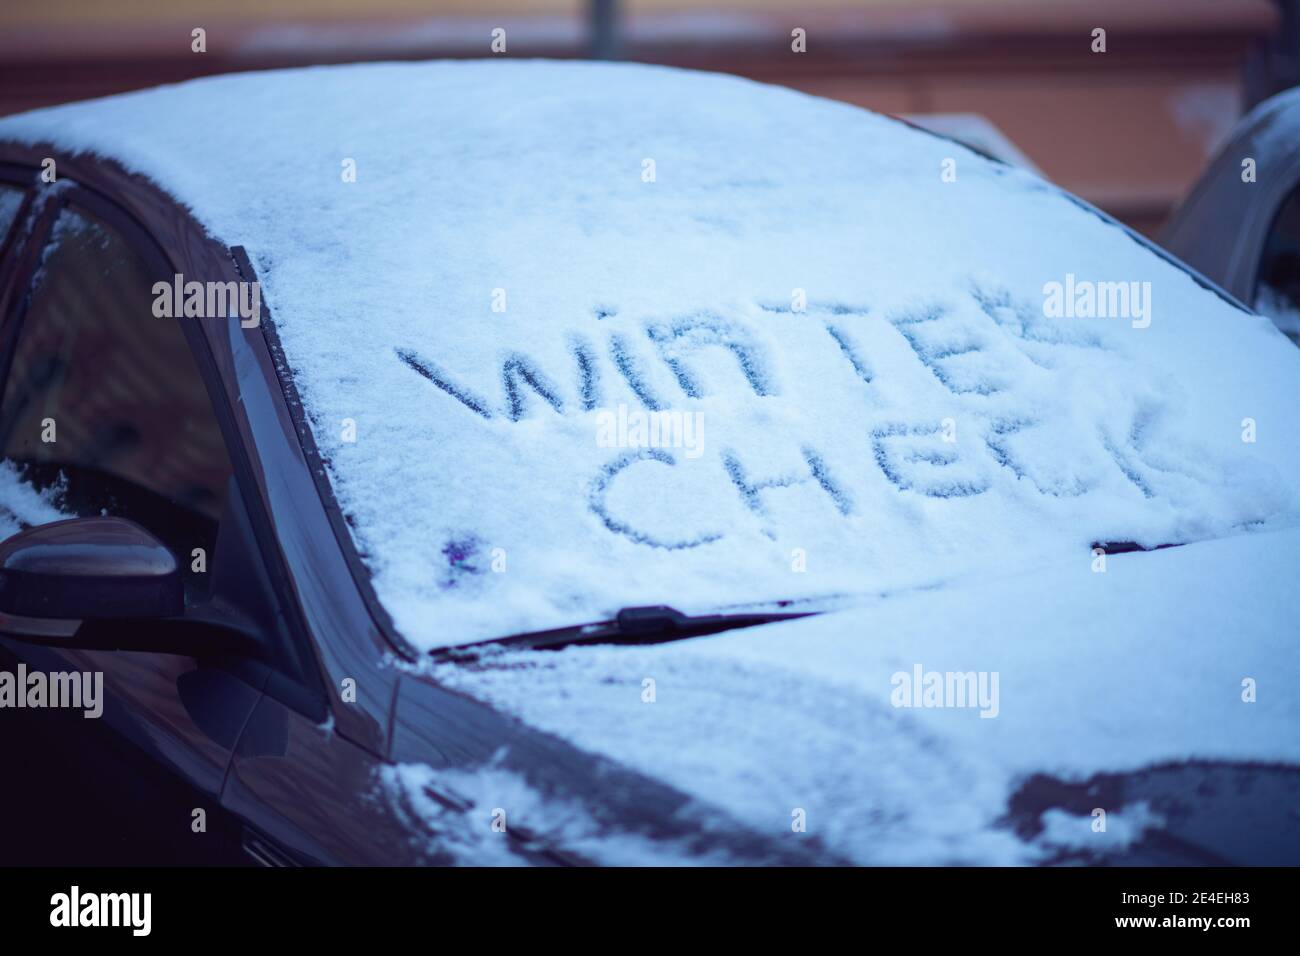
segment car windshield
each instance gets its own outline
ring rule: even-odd
[[[240,75],[116,100],[110,129],[72,106],[9,122],[62,145],[112,147],[192,208],[214,235],[248,250],[351,535],[399,632],[424,650],[609,618],[623,607],[666,604],[690,614],[816,608],[871,595],[1031,567],[1047,558],[1077,555],[1086,574],[1094,542],[1177,543],[1295,523],[1300,444],[1285,439],[1300,354],[1265,319],[1242,312],[1126,233],[1037,178],[872,113],[733,78],[598,64],[448,64],[363,66],[279,77],[274,98]],[[216,151],[184,136],[145,154],[130,143],[201,108],[215,128],[238,128],[258,150]],[[308,156],[328,180],[301,174]]]

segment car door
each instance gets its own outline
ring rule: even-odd
[[[30,201],[19,241],[11,242],[0,275],[8,292],[0,339],[0,531],[59,518],[107,514],[128,518],[145,527],[172,550],[184,570],[187,605],[214,606],[227,582],[245,579],[254,561],[241,533],[241,496],[207,385],[182,320],[157,318],[151,309],[154,283],[167,278],[160,256],[150,254],[148,235],[101,196],[62,182]],[[187,655],[126,651],[50,649],[0,637],[9,652],[35,669],[103,673],[104,718],[208,798],[194,808],[217,807],[233,749],[274,662],[273,653],[253,668],[238,662],[219,667]],[[158,824],[175,828],[176,839],[199,836],[192,813]],[[257,627],[257,612],[241,614],[226,600],[216,610]],[[50,740],[51,746],[78,746],[77,740]]]

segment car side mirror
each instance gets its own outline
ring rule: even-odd
[[[88,621],[167,618],[184,613],[184,591],[180,568],[172,553],[145,529],[128,520],[114,517],[89,517],[56,522],[27,529],[0,543],[0,614],[24,618]],[[8,621],[5,630],[21,638],[21,630]]]

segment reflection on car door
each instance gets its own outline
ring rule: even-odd
[[[214,551],[232,466],[203,380],[179,320],[154,318],[151,309],[153,283],[159,279],[140,250],[141,238],[124,235],[124,228],[73,204],[58,211],[35,270],[5,323],[6,353],[0,357],[0,454],[31,488],[43,491],[68,517],[107,514],[131,518],[171,547],[185,571],[187,599],[201,602],[210,587]],[[172,763],[194,786],[215,798],[220,792],[234,744],[260,693],[261,688],[185,656],[121,651],[48,650],[6,640],[8,650],[40,669],[103,671],[106,718],[148,750]],[[191,819],[175,820],[177,837],[191,834]],[[58,740],[51,745],[77,747],[78,741]]]

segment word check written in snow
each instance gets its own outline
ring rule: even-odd
[[[952,397],[991,396],[1012,389],[1016,377],[1007,370],[1028,359],[1015,351],[1025,342],[1037,346],[1068,344],[1104,348],[1088,334],[1063,338],[1023,305],[1014,305],[1006,294],[977,290],[971,294],[975,312],[938,307],[901,313],[887,320],[922,366]],[[1037,424],[1029,418],[991,421],[976,445],[957,448],[953,419],[915,423],[889,422],[870,429],[871,456],[885,478],[899,489],[935,498],[963,498],[987,492],[997,469],[1009,469],[1018,479],[1032,473],[1011,449],[1013,435]],[[644,333],[683,395],[694,400],[707,394],[690,362],[690,353],[709,346],[729,351],[753,395],[762,398],[779,394],[764,351],[741,324],[705,314],[647,327]],[[529,391],[561,415],[573,410],[575,403],[533,359],[521,353],[510,352],[499,367],[505,402],[496,405],[428,358],[409,348],[395,352],[402,362],[483,420],[519,421],[526,415]],[[607,363],[590,340],[573,336],[571,350],[575,360],[577,409],[598,412],[598,424],[627,436],[625,406],[601,419],[603,364],[621,378],[647,411],[662,412],[668,405],[662,384],[653,384],[644,359],[627,333],[611,332],[607,345]],[[821,490],[841,515],[854,514],[854,496],[815,446],[798,445],[799,470],[765,478],[753,475],[739,455],[728,448],[719,451],[720,479],[730,482],[747,509],[766,520],[763,495],[767,490],[806,484]],[[646,544],[670,548],[693,547],[720,538],[718,533],[670,541],[642,533],[611,517],[604,498],[621,472],[645,462],[674,466],[677,458],[648,441],[634,453],[624,453],[605,465],[590,483],[589,507],[610,530]],[[869,363],[855,345],[847,324],[866,310],[808,309],[822,314],[819,324],[855,376],[869,386],[875,378]],[[1087,491],[1085,483],[1072,480],[1038,488],[1044,494],[1071,496]],[[686,458],[699,458],[703,424],[697,425]],[[691,428],[668,428],[665,433],[691,436]],[[989,360],[982,367],[968,364],[971,357]],[[1116,463],[1131,478],[1125,462]]]

